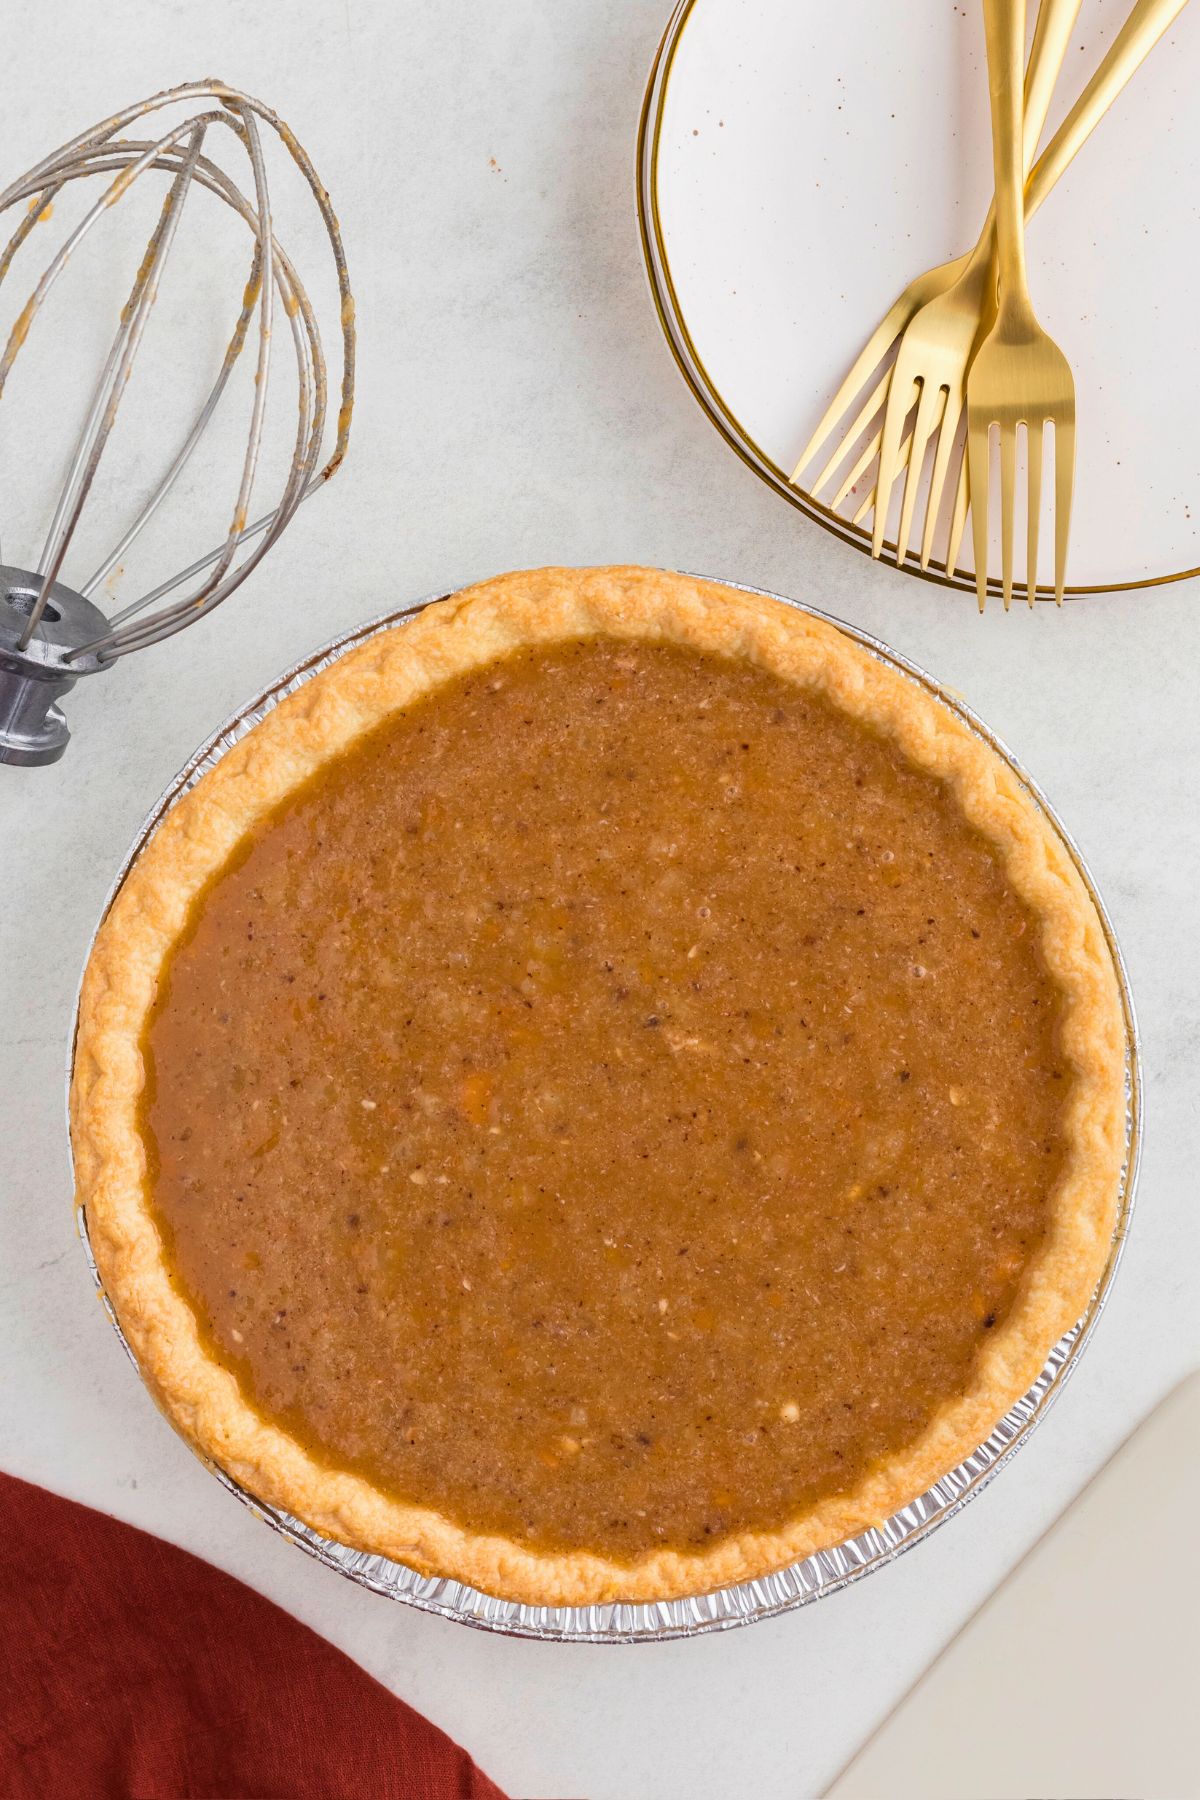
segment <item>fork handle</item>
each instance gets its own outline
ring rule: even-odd
[[[1023,164],[1026,172],[1032,168],[1057,79],[1063,64],[1070,37],[1083,0],[1041,0],[1025,75],[1023,135]]]
[[[1024,247],[1023,74],[1026,14],[1025,0],[983,0],[992,125],[997,249],[1001,310],[1006,303],[1027,293]]]
[[[1041,0],[1025,74],[1022,155],[1023,173],[1027,179],[1035,157],[1057,79],[1061,70],[1069,39],[1083,0]],[[987,280],[994,261],[996,204],[993,198],[972,256],[972,265],[982,279]],[[996,277],[993,271],[989,279],[994,290]]]
[[[1156,43],[1182,11],[1188,0],[1137,0],[1097,70],[1032,171],[1026,197],[1026,218],[1031,217]]]

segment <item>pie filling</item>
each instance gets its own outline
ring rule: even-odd
[[[155,1209],[174,1279],[249,1402],[328,1465],[359,1472],[388,1494],[542,1550],[583,1548],[625,1562],[658,1545],[697,1550],[743,1530],[771,1531],[917,1439],[946,1398],[964,1390],[988,1333],[1004,1319],[1044,1231],[1064,1156],[1060,993],[1042,963],[1036,921],[947,789],[865,725],[761,668],[666,644],[595,638],[532,648],[448,683],[375,730],[286,801],[201,896],[171,958],[145,1038],[143,1117]]]

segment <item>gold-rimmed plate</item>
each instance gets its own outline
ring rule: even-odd
[[[678,0],[651,70],[638,140],[639,212],[647,270],[663,330],[695,397],[732,449],[780,496],[858,550],[869,549],[868,531],[853,524],[854,496],[835,514],[826,488],[815,494],[788,482],[796,458],[857,351],[909,278],[972,245],[991,192],[990,135],[979,8],[919,0],[902,7],[852,0],[833,8],[811,0]],[[1079,445],[1069,596],[1153,586],[1200,575],[1200,436],[1193,427],[1200,373],[1200,312],[1193,300],[1200,269],[1200,138],[1192,98],[1200,85],[1200,13],[1187,8],[1083,150],[1030,229],[1030,276],[1040,317],[1074,364],[1079,402]],[[1128,0],[1088,0],[1071,46],[1049,124],[1053,128],[1099,61],[1128,9]],[[955,579],[941,565],[943,533],[925,578],[973,593],[969,530]]]

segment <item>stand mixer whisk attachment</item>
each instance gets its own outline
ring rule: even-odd
[[[70,732],[57,702],[78,679],[176,633],[215,608],[244,580],[284,530],[301,502],[336,471],[345,453],[352,413],[355,345],[354,306],[337,219],[311,161],[286,124],[264,104],[216,80],[176,87],[127,108],[68,142],[0,192],[0,211],[27,206],[0,257],[0,281],[63,189],[84,177],[104,180],[103,190],[49,261],[14,324],[0,359],[0,394],[48,294],[83,237],[147,174],[155,170],[168,178],[165,200],[147,243],[79,433],[36,569],[0,565],[0,762],[44,765],[63,755]],[[242,305],[214,382],[166,470],[109,554],[78,588],[60,578],[117,415],[189,193],[195,185],[218,197],[244,221],[254,240]],[[254,345],[255,377],[245,448],[228,528],[222,542],[108,617],[93,598],[173,487],[204,433],[246,345]],[[275,133],[311,191],[332,250],[340,298],[341,384],[335,443],[321,467],[328,408],[328,374],[314,308],[293,264],[274,234],[263,142],[265,133]],[[274,326],[286,320],[295,364],[296,429],[287,472],[274,507],[250,521],[251,502],[263,439]],[[196,109],[158,137],[125,135],[136,122],[179,103]],[[246,193],[205,150],[219,139],[249,162]]]

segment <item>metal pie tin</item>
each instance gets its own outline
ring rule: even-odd
[[[1125,1026],[1126,1136],[1117,1221],[1106,1266],[1085,1315],[1054,1346],[1037,1381],[970,1456],[880,1526],[766,1576],[702,1595],[645,1604],[609,1603],[580,1607],[533,1606],[496,1598],[453,1580],[426,1577],[398,1562],[343,1546],[247,1492],[207,1458],[201,1458],[224,1487],[289,1541],[363,1587],[408,1605],[474,1627],[524,1638],[595,1643],[662,1641],[729,1629],[805,1606],[882,1567],[921,1541],[974,1498],[1027,1440],[1071,1375],[1105,1305],[1121,1256],[1133,1206],[1141,1142],[1142,1099],[1138,1031],[1126,970],[1106,910],[1082,858],[1048,802],[1002,742],[964,704],[931,676],[877,640],[816,608],[742,584],[724,583],[803,611],[834,626],[951,709],[1005,761],[1053,827],[1069,853],[1095,905],[1117,974]],[[357,645],[381,631],[402,626],[441,594],[386,614],[334,640],[292,667],[231,717],[197,750],[152,808],[122,864],[101,914],[101,923],[134,861],[175,803],[276,705]],[[120,1342],[138,1366],[103,1287],[88,1237],[86,1208],[79,1210],[79,1234],[96,1285]],[[69,1088],[78,1011],[77,1004],[67,1070]]]

